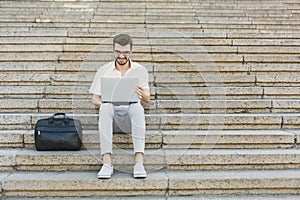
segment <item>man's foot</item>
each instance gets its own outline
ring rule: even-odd
[[[113,173],[113,166],[108,164],[104,163],[101,169],[98,174],[98,178],[101,179],[107,179],[111,178],[111,176]]]
[[[141,163],[136,163],[134,166],[134,170],[133,174],[134,178],[145,178],[147,177],[147,173],[146,172],[143,164]]]

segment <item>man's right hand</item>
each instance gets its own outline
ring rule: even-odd
[[[98,108],[100,108],[101,104],[101,96],[94,94],[92,98],[92,103]]]

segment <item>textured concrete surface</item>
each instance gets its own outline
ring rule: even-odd
[[[108,195],[118,196],[139,195],[159,195],[163,196],[167,194],[174,196],[182,195],[225,194],[285,194],[299,194],[300,173],[299,170],[253,170],[237,171],[233,170],[231,171],[166,171],[150,172],[147,179],[134,179],[131,173],[115,173],[111,179],[107,180],[98,180],[96,176],[98,172],[16,172],[9,174],[4,174],[2,180],[2,188],[5,196],[50,196],[75,196],[90,196],[95,195],[99,196]]]
[[[235,169],[276,169],[299,168],[300,164],[300,149],[215,149],[211,148],[201,149],[194,149],[183,148],[179,149],[147,149],[145,152],[145,165],[148,170],[157,170],[165,168],[170,169],[194,170]],[[14,169],[28,171],[34,170],[39,171],[47,170],[52,171],[77,170],[98,170],[102,164],[100,150],[92,149],[77,151],[38,151],[31,149],[2,149],[1,152],[0,166],[2,171],[11,171]],[[115,169],[122,171],[132,171],[132,167],[134,163],[134,158],[132,149],[120,149],[114,149],[113,162]]]
[[[170,0],[141,1],[135,0],[118,2],[111,0],[70,1],[66,0],[38,1],[13,1],[0,1],[1,22],[0,28],[0,129],[0,169],[1,199],[52,199],[84,199],[164,199],[177,200],[181,199],[234,200],[264,199],[269,200],[285,199],[289,200],[300,199],[299,195],[291,195],[299,192],[299,154],[300,136],[299,132],[282,131],[282,129],[299,129],[300,90],[299,45],[300,32],[298,19],[299,7],[298,0],[271,1],[267,0],[225,1],[215,3],[209,0],[174,1]],[[34,152],[32,130],[37,120],[57,111],[72,113],[82,121],[84,130],[96,130],[98,120],[95,109],[90,102],[89,86],[98,67],[112,58],[111,39],[114,34],[127,31],[134,37],[134,52],[132,59],[145,65],[148,69],[151,92],[151,104],[145,106],[147,129],[160,130],[157,134],[147,135],[147,154],[145,162],[149,175],[148,179],[136,180],[131,177],[133,160],[130,137],[118,134],[115,138],[117,150],[113,160],[117,169],[111,180],[99,180],[95,177],[100,166],[99,141],[97,133],[91,132],[84,135],[85,150],[78,152]],[[209,131],[205,134],[206,129],[233,130],[221,133]],[[25,196],[41,196],[38,198],[25,198]],[[254,197],[248,194],[263,194]],[[73,196],[87,196],[82,198]]]

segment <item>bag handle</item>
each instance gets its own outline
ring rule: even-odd
[[[69,122],[67,115],[64,113],[56,113],[54,114],[50,117],[49,123],[50,121],[51,125],[54,121],[54,119],[56,116],[63,115],[63,119],[65,119],[62,121],[66,123],[64,124],[68,124],[68,120]]]

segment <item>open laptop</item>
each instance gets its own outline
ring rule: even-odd
[[[102,77],[101,80],[101,101],[104,103],[112,103],[115,105],[127,105],[131,103],[135,103],[139,101],[138,95],[136,91],[136,88],[138,84],[138,78],[128,77],[119,78],[113,77]]]

